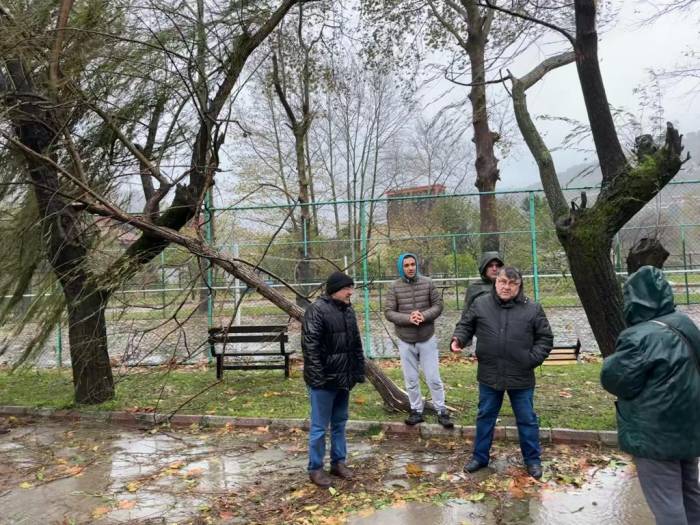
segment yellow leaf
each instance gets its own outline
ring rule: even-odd
[[[375,441],[381,441],[384,437],[384,432],[382,431],[375,435],[370,436],[372,437],[370,438]]]
[[[20,483],[19,487],[23,489],[28,489],[33,488],[33,484],[29,482],[25,481],[25,482]]]
[[[92,512],[91,514],[94,519],[99,519],[106,515],[106,514],[110,512],[110,508],[108,507],[96,507]]]
[[[310,512],[317,509],[320,506],[317,504],[313,505],[310,505],[303,507],[304,510],[308,512]]]
[[[139,482],[134,481],[127,484],[126,487],[127,491],[131,492],[135,492],[139,490],[141,485]]]
[[[180,460],[170,464],[167,469],[171,469],[176,470],[181,468],[185,463],[184,461]]]
[[[468,501],[477,502],[483,500],[485,496],[485,493],[481,492],[477,493],[471,494],[466,498]]]
[[[360,396],[355,396],[353,400],[355,404],[362,405],[363,405],[366,403],[366,399],[364,397]]]
[[[118,508],[124,510],[129,510],[134,508],[136,504],[136,500],[120,500],[118,503]]]
[[[337,489],[336,489],[333,487],[329,487],[328,489],[331,496],[336,496],[338,493]]]
[[[418,465],[414,463],[408,463],[405,467],[408,476],[419,477],[424,473],[423,469]]]

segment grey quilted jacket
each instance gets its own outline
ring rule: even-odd
[[[384,312],[386,319],[395,324],[395,332],[398,338],[409,343],[424,342],[434,335],[434,321],[443,311],[443,299],[430,278],[418,274],[414,279],[401,278],[393,282],[386,297]],[[424,322],[417,326],[409,322],[410,313],[416,310],[421,311],[424,317]]]

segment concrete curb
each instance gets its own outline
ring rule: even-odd
[[[143,412],[127,412],[121,411],[107,412],[84,411],[14,406],[0,406],[0,416],[27,416],[76,421],[83,420],[137,426],[152,426],[168,422],[168,415]],[[447,430],[437,424],[424,424],[413,426],[408,426],[401,422],[393,422],[349,420],[346,427],[347,431],[359,433],[378,432],[420,437],[425,439],[436,437],[459,437],[472,439],[475,434],[475,427],[458,425],[452,430]],[[309,419],[281,419],[204,415],[190,415],[176,414],[169,418],[169,424],[181,427],[194,425],[217,428],[229,425],[236,427],[268,427],[275,430],[294,429],[309,430]],[[617,431],[580,430],[557,428],[540,428],[540,438],[543,443],[566,444],[594,444],[617,447]],[[496,426],[494,439],[518,442],[517,426]]]

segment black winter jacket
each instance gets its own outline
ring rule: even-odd
[[[453,335],[462,347],[473,335],[477,337],[476,354],[478,360],[477,381],[498,390],[531,388],[535,386],[534,368],[540,365],[550,353],[553,343],[553,335],[544,311],[539,304],[531,302],[523,295],[522,290],[514,300],[503,303],[494,290],[476,298],[470,307],[463,312]]]
[[[302,348],[304,360],[304,379],[307,385],[314,388],[331,388],[352,389],[356,383],[364,382],[364,357],[360,335],[354,310],[350,305],[337,301],[326,295],[322,295],[306,309],[302,326]]]

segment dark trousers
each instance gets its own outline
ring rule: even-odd
[[[541,448],[540,449],[538,419],[534,409],[533,399],[534,388],[527,389],[508,389],[507,391],[516,420],[521,450],[525,465],[540,464]],[[480,383],[479,388],[479,402],[476,426],[476,436],[474,444],[473,458],[481,464],[485,465],[489,463],[489,453],[492,443],[496,421],[502,404],[505,391],[495,389]]]
[[[683,460],[664,461],[642,458],[634,456],[634,460],[636,465],[640,484],[646,500],[656,519],[657,525],[700,525],[700,492],[698,458]]]

